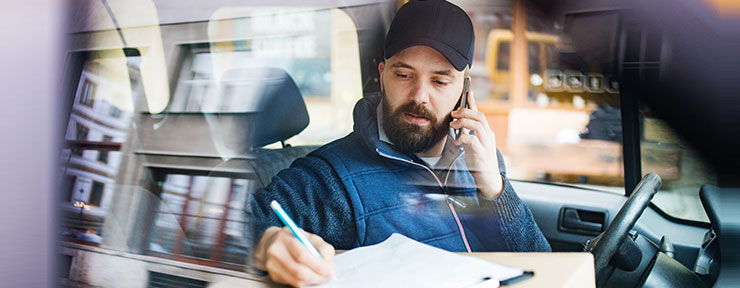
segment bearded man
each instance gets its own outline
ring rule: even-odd
[[[268,272],[273,281],[298,286],[318,284],[327,281],[334,273],[334,248],[345,250],[381,242],[396,232],[421,242],[451,251],[550,251],[550,246],[535,223],[528,207],[520,200],[506,176],[503,159],[496,147],[495,137],[484,115],[478,111],[472,93],[463,94],[465,80],[473,59],[474,35],[472,21],[460,7],[442,0],[411,1],[400,8],[393,20],[384,42],[384,61],[379,64],[381,93],[364,97],[355,105],[353,132],[343,138],[324,145],[276,175],[268,186],[251,195],[247,212],[253,216],[249,229],[256,242],[251,252],[251,265]],[[270,207],[271,200],[276,200],[305,232],[322,256],[316,257],[285,228]],[[467,97],[468,107],[458,107],[463,97]],[[455,133],[459,128],[467,133]]]

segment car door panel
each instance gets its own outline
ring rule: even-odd
[[[595,237],[586,233],[563,230],[561,226],[562,212],[563,208],[572,208],[604,212],[606,217],[606,225],[609,225],[627,198],[623,195],[613,193],[563,185],[558,185],[519,181],[512,181],[512,184],[520,197],[528,206],[541,230],[550,243],[554,251],[582,251],[586,241]],[[703,241],[703,237],[708,229],[674,222],[664,217],[652,208],[647,207],[633,229],[654,243],[659,244],[663,235],[667,236],[673,243],[676,250],[676,259],[692,270],[699,248]]]

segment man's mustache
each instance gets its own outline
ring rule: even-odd
[[[418,105],[412,102],[403,105],[396,109],[395,115],[399,116],[404,113],[412,114],[415,116],[425,118],[433,122],[437,122],[436,116],[422,105]]]

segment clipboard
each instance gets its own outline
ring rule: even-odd
[[[507,286],[515,284],[524,281],[533,277],[534,277],[534,272],[532,271],[524,271],[521,275],[502,281],[499,282],[501,287],[502,286]]]

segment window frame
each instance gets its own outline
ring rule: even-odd
[[[625,196],[629,197],[634,189],[642,178],[641,136],[640,113],[639,108],[641,104],[637,84],[632,81],[621,81],[620,86],[620,99],[623,140],[622,144],[623,154],[625,189]],[[618,79],[641,79],[648,63],[644,61],[646,56],[645,39],[646,30],[643,26],[640,33],[640,54],[637,62],[626,61],[628,21],[625,15],[621,15],[619,21],[618,42],[616,62]],[[667,213],[651,201],[648,205],[665,219],[679,224],[705,228],[712,228],[710,223],[678,218]]]
[[[121,117],[121,113],[122,111],[115,105],[111,105],[110,108],[109,112],[109,116],[114,117],[112,118],[117,118],[117,119]]]
[[[75,140],[81,142],[85,142],[89,136],[89,134],[90,128],[78,122],[75,122]],[[81,157],[83,156],[83,151],[85,150],[79,147],[73,147],[71,152],[75,155]],[[83,134],[79,132],[84,130],[84,137],[79,137]]]
[[[78,103],[91,108],[94,106],[94,102],[97,85],[95,82],[86,77],[85,77],[81,86],[80,90],[80,94]],[[87,87],[93,88],[91,90]],[[86,92],[90,91],[89,93]]]
[[[94,181],[93,179],[92,184],[90,190],[90,194],[88,198],[87,204],[91,206],[100,207],[102,206],[102,204],[104,193],[105,187],[105,183],[98,181]],[[97,187],[101,187],[100,188],[99,190],[94,189]],[[97,203],[93,203],[93,200],[96,200]],[[93,198],[96,194],[99,195],[94,198]]]
[[[99,162],[108,164],[109,162],[109,151],[105,150],[99,150],[98,153],[96,160]],[[104,143],[110,143],[114,140],[112,136],[104,135],[102,141]]]

